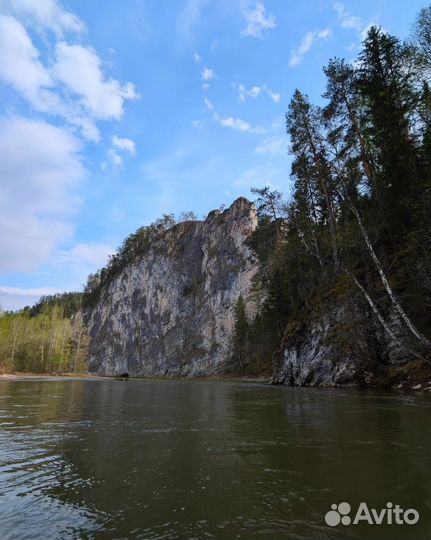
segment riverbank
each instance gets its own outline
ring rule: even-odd
[[[45,379],[49,380],[92,379],[102,380],[111,379],[126,379],[126,377],[112,376],[105,376],[83,372],[77,373],[50,373],[18,372],[0,374],[0,380],[36,380]],[[205,377],[176,377],[168,376],[146,377],[127,377],[128,378],[138,380],[184,380],[207,381],[219,381],[252,382],[266,384],[270,384],[271,378],[224,375],[214,375]]]
[[[179,381],[183,380],[192,381],[235,382],[254,383],[271,385],[273,379],[266,377],[259,377],[224,375],[223,374],[195,377],[180,377],[168,376],[146,377],[127,377],[103,376],[85,372],[75,373],[53,373],[15,372],[0,374],[0,381],[5,380],[23,381],[24,380],[54,380],[58,381],[67,380],[120,380],[118,379],[126,380],[129,378],[135,380],[166,380]],[[369,387],[362,387],[362,389],[388,390],[397,391],[431,392],[431,380],[420,383],[413,380],[399,383],[370,385]],[[352,388],[352,385],[334,385],[329,388]],[[319,388],[319,386],[304,385],[305,388]],[[322,388],[328,388],[328,386],[320,386]]]
[[[53,380],[51,379],[59,380],[82,379],[104,379],[104,377],[87,373],[50,373],[20,372],[14,372],[12,373],[6,373],[0,374],[0,380],[35,380],[46,379]]]

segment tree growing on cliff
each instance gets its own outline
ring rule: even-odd
[[[358,63],[348,64],[340,59],[332,59],[324,70],[327,81],[324,107],[315,106],[300,90],[294,93],[286,118],[286,125],[291,143],[293,188],[287,209],[286,232],[281,249],[274,249],[277,244],[276,215],[267,211],[249,243],[260,262],[259,280],[265,288],[266,298],[262,312],[271,316],[256,319],[268,325],[299,322],[329,298],[334,302],[338,296],[346,295],[363,308],[365,298],[379,327],[413,359],[429,357],[430,338],[427,310],[431,305],[431,230],[429,213],[431,188],[431,95],[428,70],[423,58],[429,44],[431,8],[427,8],[419,15],[414,42],[405,43],[375,27],[371,28],[365,39]],[[395,315],[400,326],[394,330],[390,321]],[[256,334],[252,325],[248,338]],[[260,199],[268,194],[257,191]]]
[[[235,305],[234,312],[235,319],[234,338],[234,361],[235,367],[244,368],[246,357],[246,352],[249,330],[249,325],[246,314],[244,298],[240,295]]]

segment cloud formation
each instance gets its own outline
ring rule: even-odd
[[[206,97],[204,99],[204,103],[208,111],[212,113],[212,117],[219,125],[223,127],[232,129],[244,133],[248,132],[251,133],[265,133],[265,129],[260,126],[253,126],[248,122],[240,118],[231,116],[225,117],[220,116],[215,110],[213,103]]]
[[[274,92],[270,89],[265,84],[261,86],[254,86],[248,89],[243,85],[241,83],[238,87],[239,98],[241,102],[245,102],[247,98],[255,98],[265,93],[276,103],[280,103],[281,95],[278,93]]]
[[[123,116],[125,100],[137,99],[138,94],[132,82],[122,84],[117,80],[106,77],[102,69],[102,61],[94,49],[78,44],[70,44],[64,41],[57,41],[51,54],[44,60],[32,41],[23,23],[10,14],[0,14],[0,82],[12,88],[37,111],[63,118],[69,125],[77,127],[86,140],[100,141],[100,134],[96,124],[98,120],[118,120]],[[54,25],[45,9],[45,2],[19,0],[10,4],[18,12],[30,13],[33,19],[45,21],[44,25]],[[80,27],[75,16],[67,18],[64,11],[63,23],[58,22],[56,28],[65,30],[71,27],[78,31]],[[49,0],[48,5],[54,13],[57,3]],[[39,5],[42,12],[36,11]]]
[[[352,15],[346,8],[343,3],[337,1],[333,6],[338,15],[339,22],[342,28],[355,30],[355,32],[361,40],[365,39],[367,33],[370,27],[376,23],[370,22],[365,24],[360,17]],[[355,44],[354,46],[351,48],[355,48]]]
[[[114,147],[120,150],[125,151],[129,153],[134,156],[136,155],[136,146],[134,141],[128,138],[121,138],[115,135],[112,138],[112,143]]]
[[[301,42],[299,46],[296,50],[292,51],[289,66],[294,67],[302,63],[305,56],[310,50],[313,44],[316,40],[323,39],[328,39],[331,35],[330,29],[326,28],[322,30],[312,31],[307,32],[303,37]]]
[[[263,37],[264,32],[268,30],[276,27],[276,18],[274,15],[266,13],[266,9],[262,1],[256,1],[253,8],[243,8],[243,13],[246,23],[246,27],[241,32],[242,35],[254,38],[259,38]]]
[[[262,92],[262,88],[258,86],[254,86],[248,90],[246,88],[244,85],[240,84],[238,87],[239,97],[240,101],[245,102],[248,96],[249,97],[254,98],[259,96]]]
[[[54,265],[59,265],[70,264],[81,267],[82,266],[88,267],[92,271],[103,266],[107,263],[108,257],[116,251],[112,247],[106,244],[94,244],[80,243],[67,250],[61,250],[55,258]],[[89,272],[85,269],[85,278]]]
[[[50,256],[57,243],[70,236],[72,232],[70,221],[71,214],[76,208],[78,201],[74,193],[85,173],[80,156],[81,145],[78,140],[64,129],[56,127],[42,121],[27,120],[19,117],[13,117],[0,122],[0,176],[2,180],[2,188],[0,192],[0,228],[3,232],[0,236],[0,272],[20,271],[25,272],[33,270]]]
[[[72,216],[80,205],[78,190],[85,173],[81,155],[82,145],[80,138],[97,142],[101,137],[97,122],[122,119],[126,101],[139,98],[133,83],[123,83],[106,75],[104,63],[95,49],[82,43],[86,27],[82,20],[64,7],[59,0],[0,0],[0,86],[24,100],[29,116],[38,115],[36,120],[12,114],[0,119],[0,176],[3,182],[0,197],[1,257],[0,272],[28,272],[36,269],[50,259],[57,248],[73,235]],[[122,158],[117,152],[127,152],[135,156],[136,150],[133,140],[113,136],[112,141],[112,160],[118,165]]]
[[[201,75],[202,79],[206,81],[209,81],[215,78],[216,76],[214,70],[206,67],[203,68]]]
[[[278,156],[287,155],[287,142],[286,137],[278,136],[273,136],[265,138],[254,150],[255,154],[274,156]]]
[[[128,138],[121,138],[115,135],[111,139],[112,146],[108,150],[107,154],[109,162],[116,168],[120,168],[123,164],[123,158],[118,152],[126,152],[134,156],[136,155],[136,146],[134,141]],[[107,164],[105,161],[102,165],[102,169],[106,168]]]
[[[351,15],[345,7],[341,2],[337,2],[334,4],[334,8],[338,15],[340,23],[343,28],[349,28],[354,29],[359,32],[361,32],[363,27],[362,21],[359,17]]]
[[[138,95],[132,83],[121,84],[118,80],[105,78],[101,68],[101,60],[94,50],[80,45],[69,45],[63,41],[56,45],[55,55],[57,60],[52,68],[52,72],[56,80],[64,85],[69,93],[76,96],[83,107],[93,118],[106,120],[113,119],[119,120],[124,114],[124,101],[130,99],[136,99]]]
[[[82,20],[74,14],[66,10],[58,0],[0,0],[0,7],[4,13],[12,14],[22,19],[33,26],[41,30],[48,29],[60,36],[67,32],[81,33],[86,30],[85,25]]]

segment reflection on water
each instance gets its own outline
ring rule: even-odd
[[[293,538],[325,538],[421,539],[430,538],[430,398],[422,395],[402,396],[343,390],[273,388],[261,385],[224,382],[132,380],[128,381],[86,380],[78,381],[0,381],[0,539],[109,538],[152,539],[171,538]],[[347,501],[354,507],[363,500],[371,507],[382,508],[388,501],[420,511],[421,519],[416,526],[325,526],[324,516],[332,503]]]

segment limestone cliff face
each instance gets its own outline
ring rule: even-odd
[[[288,323],[284,337],[274,360],[273,383],[294,386],[371,386],[396,375],[394,381],[406,379],[403,369],[411,359],[407,351],[401,347],[387,336],[363,299],[352,297],[343,300],[333,298],[312,307],[302,318]],[[410,346],[409,338],[397,313],[393,311],[386,315],[391,330]]]
[[[99,301],[87,316],[90,336],[89,371],[109,375],[126,372],[132,375],[203,375],[221,371],[228,365],[233,353],[234,307],[239,295],[243,296],[249,318],[254,318],[255,308],[250,293],[252,279],[257,269],[245,241],[257,225],[256,209],[247,199],[239,198],[226,211],[212,211],[204,221],[184,222],[167,231],[154,241],[146,254],[124,268],[103,291]]]

